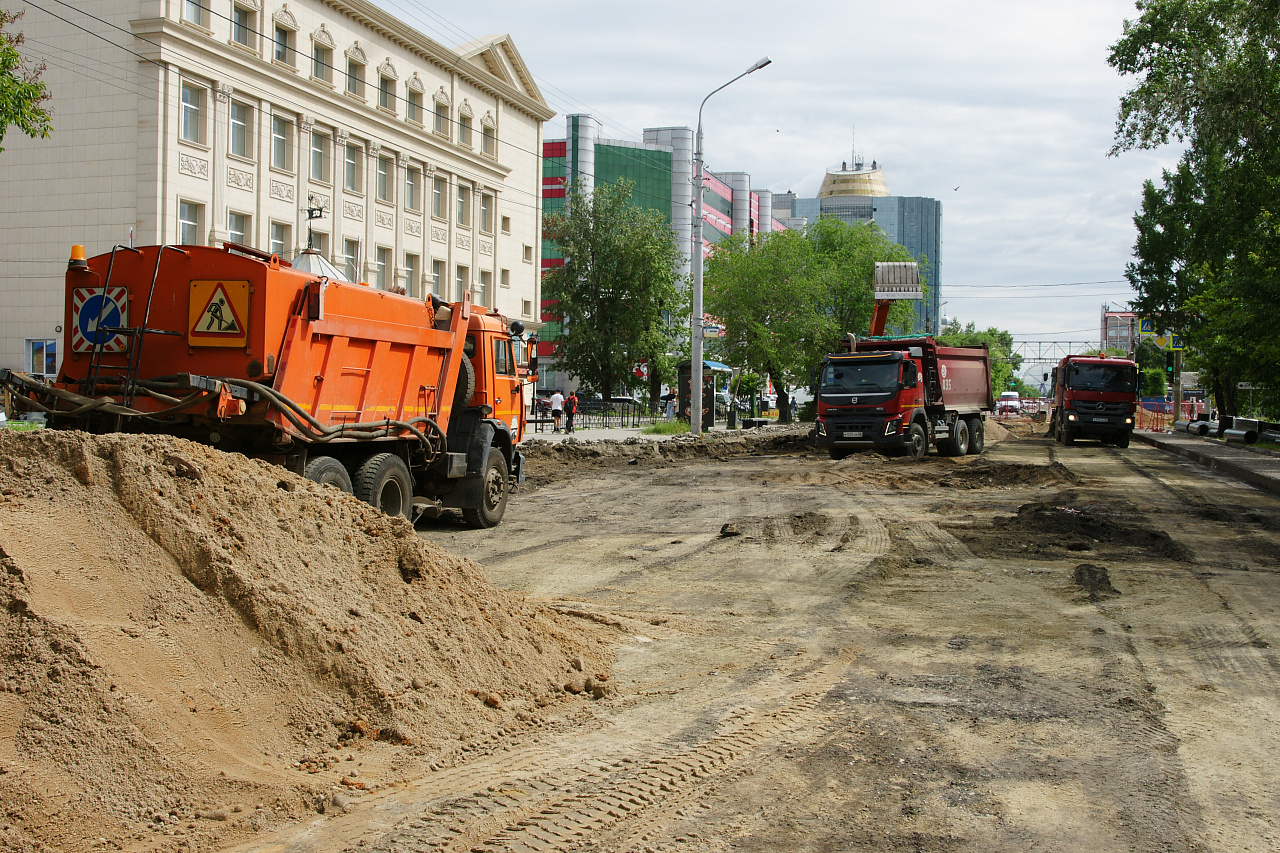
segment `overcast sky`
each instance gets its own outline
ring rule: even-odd
[[[542,3],[506,0],[446,7],[413,0],[378,0],[384,7],[448,45],[483,35],[509,33],[558,116],[545,127],[546,138],[563,137],[563,113],[588,111],[601,119],[610,137],[639,141],[643,127],[696,124],[698,104],[705,95],[767,54],[774,62],[713,97],[704,112],[706,160],[712,170],[749,172],[755,187],[815,196],[825,170],[850,159],[855,127],[857,150],[880,163],[892,194],[938,198],[943,202],[942,291],[944,315],[1012,331],[1018,340],[1097,341],[1102,302],[1122,303],[1132,295],[1122,276],[1135,237],[1132,222],[1143,181],[1176,161],[1178,151],[1140,152],[1108,158],[1117,104],[1126,84],[1106,63],[1107,50],[1136,11],[1131,0],[1023,0],[856,2],[740,2]]]

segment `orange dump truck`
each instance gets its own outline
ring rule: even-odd
[[[517,362],[526,350],[520,322],[506,323],[498,313],[466,302],[423,301],[299,269],[272,255],[228,243],[221,248],[190,246],[118,247],[86,261],[82,247],[75,247],[66,275],[64,362],[55,383],[13,371],[0,371],[0,383],[13,391],[17,404],[45,413],[51,427],[170,434],[278,463],[313,480],[336,486],[392,514],[413,518],[457,507],[472,527],[491,527],[501,520],[509,493],[524,479],[523,457],[517,448],[524,431],[523,385],[530,370]]]

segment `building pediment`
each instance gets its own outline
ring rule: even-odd
[[[521,56],[516,49],[509,35],[490,35],[473,41],[457,48],[460,58],[524,94],[539,101],[543,101],[541,94]]]

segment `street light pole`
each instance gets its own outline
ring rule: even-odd
[[[692,350],[690,400],[690,432],[696,436],[702,434],[703,356],[703,253],[702,249],[703,195],[704,168],[702,111],[710,97],[740,79],[770,64],[771,60],[766,56],[755,63],[748,69],[711,92],[703,100],[699,108],[696,134],[694,191],[695,197],[691,265],[693,281],[692,287],[691,338]]]

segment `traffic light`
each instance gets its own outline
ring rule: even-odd
[[[1165,372],[1167,376],[1172,377],[1175,371],[1175,353],[1171,352],[1165,352]]]

